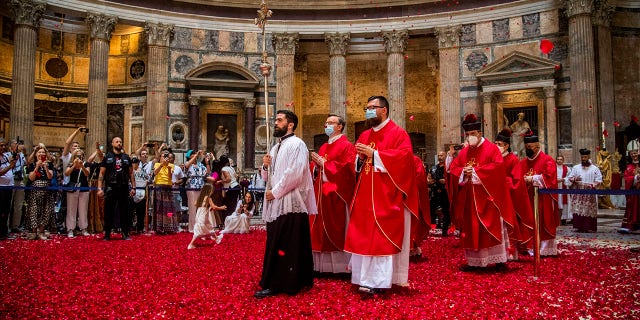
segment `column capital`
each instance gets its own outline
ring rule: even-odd
[[[298,33],[274,33],[272,39],[274,45],[276,50],[276,54],[285,54],[294,55],[296,50],[298,47],[298,43],[299,37]]]
[[[483,92],[481,93],[482,97],[483,103],[492,103],[494,95],[493,92]]]
[[[35,28],[39,27],[42,16],[46,9],[46,3],[29,0],[11,0],[9,5],[12,12],[13,12],[15,23],[17,25],[25,25],[30,26]]]
[[[89,27],[91,39],[100,39],[110,41],[113,32],[118,19],[116,16],[109,16],[102,14],[92,12],[88,12],[86,17],[86,21]]]
[[[543,88],[544,92],[546,98],[550,98],[555,97],[556,91],[556,86],[548,86]]]
[[[462,25],[453,25],[455,26],[437,27],[435,29],[435,33],[438,39],[438,45],[439,49],[452,48],[459,47],[460,43],[460,38],[462,31]]]
[[[567,16],[570,18],[574,16],[585,14],[589,15],[593,9],[593,0],[563,0],[564,4],[564,8]]]
[[[256,99],[254,98],[248,98],[244,100],[244,106],[245,108],[250,109],[255,108]]]
[[[199,96],[195,96],[189,95],[188,98],[190,107],[191,106],[199,106],[200,98]]]
[[[383,31],[382,35],[384,40],[385,50],[387,54],[392,53],[403,53],[406,49],[408,37],[408,30],[395,30],[393,31]]]
[[[335,33],[325,33],[325,41],[329,48],[329,52],[330,56],[339,55],[344,56],[346,55],[350,40],[350,33]]]
[[[148,40],[148,45],[157,46],[162,46],[169,47],[170,39],[174,32],[174,25],[170,24],[154,23],[146,20],[145,24],[144,29],[147,34]]]
[[[592,24],[599,26],[609,27],[615,11],[615,6],[612,0],[595,0],[593,11],[592,20]]]

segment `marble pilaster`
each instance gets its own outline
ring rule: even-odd
[[[494,141],[494,137],[496,133],[493,126],[493,117],[492,112],[493,108],[492,104],[493,98],[493,92],[482,92],[483,106],[483,125],[484,131],[483,136],[490,141]]]
[[[109,146],[111,137],[107,137],[107,102],[108,80],[108,64],[110,41],[112,33],[118,20],[116,16],[110,16],[102,14],[89,12],[85,18],[89,28],[90,38],[90,49],[89,75],[87,109],[87,126],[90,130],[87,134],[87,141],[91,143],[98,141]]]
[[[200,97],[196,96],[188,96],[189,104],[189,149],[194,150],[198,150],[199,148],[200,125],[199,109]]]
[[[591,19],[592,5],[593,0],[564,0],[567,17],[569,17],[569,49],[571,77],[571,108],[572,140],[574,159],[579,159],[578,150],[582,148],[587,148],[594,150],[599,143],[598,134],[599,130],[598,119],[598,102],[596,88],[596,82],[594,50],[594,42]]]
[[[144,114],[145,124],[145,140],[150,141],[155,141],[166,142],[167,138],[168,126],[166,118],[168,114],[168,85],[169,71],[167,67],[170,64],[169,59],[169,43],[174,31],[174,26],[160,23],[155,23],[147,21],[145,25],[145,29],[148,39],[147,84],[147,103]]]
[[[19,137],[24,140],[26,146],[33,146],[33,141],[34,103],[35,87],[36,52],[37,45],[38,27],[46,8],[46,3],[27,0],[11,0],[9,4],[15,20],[14,35],[14,41],[13,64],[11,96],[10,122],[9,137],[14,138]]]
[[[461,25],[441,27],[436,27],[436,35],[438,39],[440,70],[440,107],[438,112],[437,149],[444,150],[446,144],[457,143],[461,142],[461,119],[460,96],[460,72],[459,47],[461,31]]]
[[[330,86],[329,90],[330,94],[330,113],[339,115],[345,119],[347,114],[345,101],[347,100],[347,87],[346,56],[350,40],[350,33],[325,33],[325,41],[328,45],[330,58]]]
[[[294,111],[294,106],[295,94],[294,90],[295,86],[295,53],[298,47],[298,33],[277,33],[273,35],[273,41],[276,53],[276,106],[276,110],[281,109],[288,109]]]
[[[557,151],[558,144],[557,137],[557,113],[555,96],[556,94],[556,86],[543,87],[545,99],[545,115],[546,123],[545,127],[547,128],[546,136],[547,146],[546,153],[554,157],[558,154]]]
[[[124,115],[123,113],[124,118],[123,129],[124,127],[123,144],[125,150],[137,150],[141,141],[136,141],[135,144],[132,140],[131,120],[132,116],[133,106],[130,104],[125,104],[124,107]]]
[[[598,60],[596,62],[598,66],[596,76],[598,80],[597,93],[599,109],[599,116],[600,122],[605,122],[605,127],[609,132],[614,132],[613,123],[615,121],[614,114],[614,89],[612,39],[610,24],[615,8],[612,0],[599,0],[595,2],[594,12],[592,16],[592,21],[594,25],[595,39],[597,39]],[[607,150],[615,150],[615,138],[607,138],[605,146]]]
[[[245,132],[244,143],[244,168],[255,168],[255,118],[256,114],[255,109],[256,99],[254,98],[244,99],[245,115],[245,127],[244,134]]]
[[[405,84],[404,52],[407,46],[408,34],[408,30],[399,30],[395,31],[385,31],[382,34],[384,40],[385,50],[387,54],[388,95],[389,107],[389,116],[399,127],[406,128]]]

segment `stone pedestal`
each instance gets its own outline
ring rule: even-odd
[[[445,150],[445,145],[453,143],[461,143],[461,115],[459,75],[460,70],[459,53],[459,41],[461,33],[461,25],[446,27],[436,27],[436,34],[438,41],[440,66],[439,64],[440,86],[440,107],[438,111],[437,142],[437,146],[438,150]]]
[[[347,95],[346,91],[347,87],[346,82],[347,75],[346,68],[346,55],[350,40],[350,35],[347,33],[325,33],[325,41],[328,45],[330,57],[330,86],[329,90],[330,94],[330,113],[339,115],[346,120],[346,105]]]
[[[199,148],[200,126],[199,105],[200,101],[200,97],[196,96],[189,96],[189,149],[194,150],[198,150]]]
[[[147,104],[144,114],[145,124],[144,133],[147,141],[157,141],[166,142],[168,127],[166,118],[168,114],[168,81],[169,49],[169,42],[175,26],[148,22],[145,25],[145,31],[148,37],[147,85]]]
[[[493,123],[493,107],[492,103],[493,99],[493,93],[489,92],[482,93],[483,105],[483,136],[490,141],[494,142],[494,138],[497,133],[494,128]]]
[[[579,159],[578,150],[584,148],[595,150],[599,143],[598,134],[599,130],[598,115],[594,53],[594,45],[591,18],[592,0],[565,0],[566,13],[569,18],[569,49],[571,77],[571,108],[572,140],[574,159]]]
[[[36,51],[38,31],[37,30],[46,7],[46,3],[37,2],[29,0],[12,0],[9,4],[15,20],[14,35],[14,44],[12,82],[11,94],[10,127],[8,138],[13,139],[17,137],[24,140],[25,144],[29,150],[34,143],[33,136],[35,81]]]
[[[256,101],[255,97],[250,99],[245,99],[244,103],[245,111],[244,150],[244,168],[254,168],[255,166],[255,115],[256,117],[255,108]]]
[[[596,1],[592,20],[594,25],[595,37],[597,42],[598,58],[596,62],[598,66],[596,76],[598,80],[597,93],[599,109],[599,115],[600,121],[605,123],[605,129],[612,134],[615,130],[613,123],[615,121],[614,102],[613,55],[612,50],[610,22],[616,6],[609,0]],[[605,148],[611,152],[615,151],[615,137],[612,136],[606,139]]]
[[[400,30],[396,31],[387,31],[382,34],[384,40],[385,50],[387,54],[387,66],[388,84],[389,116],[399,127],[406,128],[405,84],[404,53],[407,44],[408,34],[408,30]]]
[[[295,85],[295,52],[298,46],[298,34],[282,33],[273,34],[273,41],[276,53],[276,64],[275,68],[276,78],[276,110],[283,109],[288,109],[294,111],[295,95],[294,91]]]
[[[87,134],[87,142],[92,144],[96,141],[109,146],[113,137],[107,137],[107,101],[108,79],[108,64],[110,39],[118,19],[119,18],[91,12],[87,14],[86,21],[88,25],[90,34],[90,51],[89,74],[87,109],[87,126],[90,130]]]
[[[546,124],[545,126],[547,131],[546,133],[547,149],[546,153],[554,157],[558,155],[557,150],[558,146],[557,139],[557,115],[555,95],[556,93],[556,86],[543,87],[545,98],[545,114]]]

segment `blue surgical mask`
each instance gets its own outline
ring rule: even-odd
[[[325,132],[325,133],[327,136],[331,136],[334,132],[334,127],[333,125],[329,125],[324,128]]]
[[[372,119],[377,117],[376,109],[375,108],[373,109],[367,109],[365,112],[365,118],[368,119]]]

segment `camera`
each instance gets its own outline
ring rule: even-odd
[[[89,131],[89,129],[84,127],[82,127],[81,129],[80,127],[80,132],[88,133]]]

